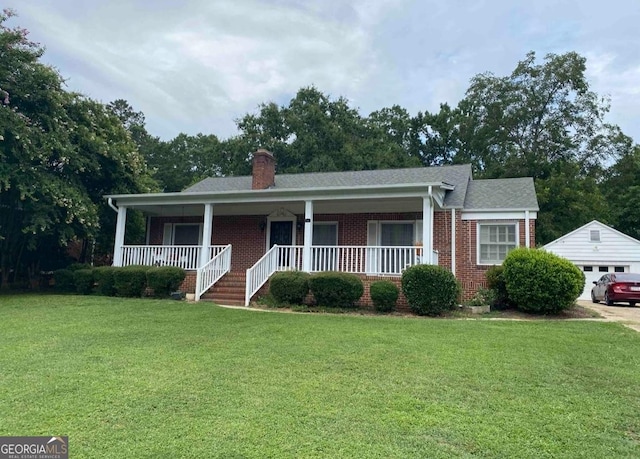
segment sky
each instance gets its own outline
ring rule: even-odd
[[[611,109],[606,121],[620,126],[636,143],[640,143],[640,3],[636,0],[410,0],[270,0],[266,1],[244,0],[9,0],[7,5],[19,15],[8,23],[28,29],[30,39],[46,46],[42,61],[57,68],[66,81],[67,88],[105,103],[121,98],[145,114],[148,132],[167,141],[179,134],[214,134],[223,139],[237,134],[235,120],[257,111],[261,103],[275,102],[286,106],[300,88],[312,85],[333,98],[344,97],[364,116],[376,110],[398,104],[414,115],[419,111],[437,112],[442,102],[455,106],[464,95],[472,76],[489,71],[498,76],[508,76],[530,50],[541,60],[545,54],[575,51],[587,58],[587,77],[593,92],[610,99]]]

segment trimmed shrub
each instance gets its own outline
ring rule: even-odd
[[[304,299],[309,291],[309,282],[310,274],[299,271],[286,271],[275,273],[270,279],[269,288],[269,292],[276,301],[281,304],[302,304]]]
[[[93,267],[89,264],[85,263],[81,263],[75,262],[77,263],[72,263],[65,268],[67,269],[74,272],[78,270],[85,269],[90,269]]]
[[[168,266],[164,266],[162,267],[154,267],[148,268],[146,272],[147,286],[152,289],[155,297],[164,297],[169,296],[171,292],[177,291],[186,276],[185,270],[181,268]]]
[[[376,310],[380,312],[390,312],[395,309],[397,300],[399,295],[399,290],[396,284],[387,280],[382,280],[371,283],[370,288],[370,296]]]
[[[509,300],[508,293],[506,287],[506,283],[504,279],[504,268],[499,264],[488,269],[485,275],[488,287],[493,293],[494,297],[491,308],[501,310],[510,308],[512,305]]]
[[[73,276],[76,292],[80,294],[87,295],[92,293],[94,284],[94,274],[92,269],[79,269],[73,272]]]
[[[93,272],[96,285],[96,290],[98,294],[106,296],[115,296],[114,275],[114,270],[118,269],[111,266],[101,266],[103,267],[94,268]]]
[[[342,307],[347,308],[354,307],[356,301],[361,298],[364,292],[364,286],[362,280],[356,275],[348,273],[334,272],[323,272],[311,276],[309,280],[309,287],[314,296],[316,303],[321,306],[330,307]]]
[[[147,284],[146,272],[149,268],[145,266],[128,266],[116,268],[113,272],[116,295],[122,297],[141,297],[143,294]]]
[[[412,311],[416,314],[433,316],[438,315],[446,311],[453,310],[457,305],[460,292],[460,287],[454,275],[449,271],[442,267],[434,265],[416,265],[406,269],[402,276],[402,290]]]
[[[504,270],[504,278],[509,299],[514,303],[515,307],[522,311],[547,314],[555,314],[573,306],[583,290],[585,282],[584,274],[572,263],[566,259],[540,249],[519,248],[509,252],[503,264]]]
[[[67,293],[75,291],[74,276],[73,270],[65,269],[60,269],[53,272],[55,290],[59,292],[63,292]]]

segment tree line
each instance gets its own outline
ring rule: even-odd
[[[278,173],[312,172],[430,166],[471,163],[476,178],[534,177],[540,208],[537,225],[537,242],[544,244],[595,218],[640,239],[640,148],[617,127],[604,120],[610,108],[608,100],[591,91],[585,76],[586,59],[574,52],[539,58],[531,51],[507,77],[484,73],[473,77],[463,99],[454,108],[443,102],[438,111],[412,114],[397,104],[363,116],[346,98],[329,96],[313,86],[301,88],[286,106],[267,101],[236,121],[239,134],[222,140],[214,134],[179,135],[167,142],[147,132],[144,115],[122,99],[104,104],[65,89],[62,75],[40,61],[45,49],[29,40],[27,30],[5,25],[12,13],[6,10],[0,16],[0,266],[2,285],[6,287],[14,274],[27,279],[41,270],[53,269],[67,255],[69,242],[79,246],[82,261],[112,253],[115,215],[102,198],[106,194],[180,190],[208,176],[249,175],[251,153],[262,147],[276,154]],[[126,233],[131,243],[142,237],[144,230],[142,215],[131,212]]]

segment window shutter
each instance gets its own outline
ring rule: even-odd
[[[167,246],[172,245],[172,231],[173,227],[172,223],[166,223],[164,224],[163,235],[163,245]]]
[[[368,221],[367,226],[367,246],[378,246],[378,221]]]
[[[378,245],[378,221],[367,221],[367,245],[370,247]],[[377,273],[378,260],[377,259],[377,253],[375,249],[366,249],[366,272],[369,274],[373,274]]]
[[[422,243],[423,241],[423,220],[416,220],[415,223],[415,233],[414,242],[417,243]]]

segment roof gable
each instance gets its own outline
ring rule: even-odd
[[[495,179],[471,180],[468,185],[468,189],[464,203],[464,209],[473,211],[490,210],[505,210],[522,209],[535,211],[539,210],[533,179],[530,177],[523,177],[521,178]]]
[[[551,249],[560,244],[570,239],[577,237],[586,230],[597,229],[606,231],[610,233],[615,237],[637,245],[640,247],[640,241],[596,220],[594,220],[578,228],[543,246],[546,249]]]

